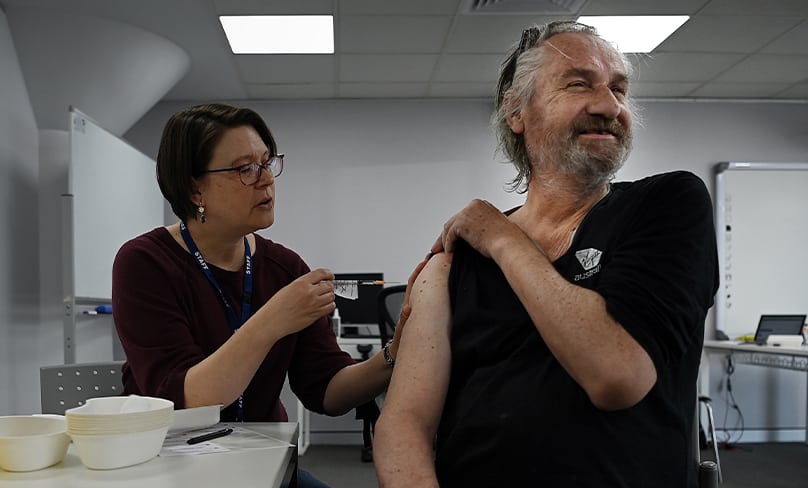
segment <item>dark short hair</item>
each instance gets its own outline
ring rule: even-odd
[[[260,115],[253,110],[220,103],[211,103],[194,106],[176,113],[171,116],[164,127],[158,152],[156,169],[158,184],[163,195],[169,203],[175,215],[185,223],[190,216],[196,215],[196,205],[191,198],[194,188],[193,180],[201,176],[209,166],[215,148],[226,131],[237,127],[250,126],[255,129],[267,147],[271,155],[277,154],[277,145],[268,127]]]

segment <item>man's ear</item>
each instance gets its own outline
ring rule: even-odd
[[[517,101],[510,89],[505,95],[503,102],[503,106],[507,108],[509,114],[505,120],[513,133],[520,134],[524,132],[524,123],[522,117],[522,111],[518,106]]]
[[[521,111],[519,111],[509,115],[507,118],[508,125],[512,131],[517,134],[522,134],[525,129]]]

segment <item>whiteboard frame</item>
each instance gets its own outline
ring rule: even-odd
[[[726,257],[725,253],[726,245],[726,172],[731,171],[744,171],[803,170],[808,171],[808,162],[719,162],[714,167],[715,195],[714,202],[718,260],[719,264],[719,288],[716,295],[714,311],[715,327],[716,331],[725,331],[727,294],[726,287]]]
[[[109,276],[104,278],[104,286],[109,285],[109,291],[103,294],[82,293],[90,288],[85,285],[87,274],[83,274],[81,279],[77,280],[77,271],[86,271],[89,267],[80,265],[88,260],[80,261],[78,254],[79,250],[86,254],[89,248],[76,241],[83,227],[87,227],[87,215],[77,216],[76,186],[85,205],[88,199],[109,200],[96,202],[112,216],[108,219],[100,219],[98,226],[104,226],[108,234],[122,239],[120,225],[130,225],[134,223],[143,228],[125,230],[129,239],[164,224],[164,200],[158,188],[154,160],[71,105],[68,110],[69,132],[69,151],[68,190],[62,197],[62,244],[63,334],[64,364],[76,363],[76,326],[80,320],[95,320],[84,312],[93,312],[97,305],[111,304],[111,289],[112,261],[98,266],[108,270]],[[108,174],[108,166],[96,170],[99,181],[93,185],[77,185],[76,178],[75,123],[84,128],[91,125],[93,132],[105,134],[104,145],[109,141],[115,141],[110,147],[115,153],[108,156],[110,166],[116,161],[124,163],[115,168],[116,172],[123,168],[132,168],[125,163],[140,164],[140,160],[153,164],[149,170],[154,176],[153,184],[146,189],[116,176],[113,181],[104,181],[104,176]],[[131,212],[127,215],[122,215],[121,200],[132,197],[133,190],[137,192],[137,204],[125,206]],[[111,346],[116,360],[122,355],[116,335],[113,330]],[[87,191],[88,187],[92,189],[118,188],[112,196],[103,192]],[[140,178],[145,178],[146,172],[139,169],[134,173]],[[96,250],[109,251],[102,241]],[[117,248],[111,251],[114,258]]]

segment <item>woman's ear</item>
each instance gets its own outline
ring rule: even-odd
[[[195,205],[199,205],[199,203],[202,199],[202,189],[199,183],[196,179],[192,179],[191,184],[191,188],[189,198]]]

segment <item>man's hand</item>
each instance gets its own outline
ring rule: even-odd
[[[487,201],[475,199],[460,212],[456,214],[447,221],[440,236],[431,249],[433,253],[444,251],[448,253],[453,252],[456,240],[461,238],[486,257],[492,257],[492,252],[499,240],[506,237],[511,232],[523,232],[500,211]]]

